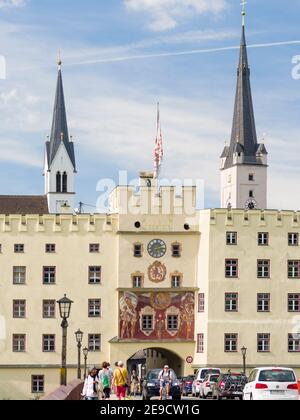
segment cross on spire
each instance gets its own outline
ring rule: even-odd
[[[242,0],[241,7],[242,5],[242,25],[244,28],[245,24],[246,8],[247,1],[246,0]]]

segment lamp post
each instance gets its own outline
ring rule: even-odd
[[[241,351],[243,358],[243,373],[246,374],[246,361],[247,349],[244,345],[241,350]]]
[[[78,353],[78,357],[77,374],[77,378],[80,379],[81,379],[81,349],[83,336],[83,332],[79,329],[79,330],[75,332],[76,341],[77,343]]]
[[[84,360],[84,379],[86,379],[87,373],[87,359],[89,351],[89,350],[86,346],[83,350]]]
[[[62,320],[61,326],[62,328],[62,350],[61,373],[61,385],[67,385],[67,361],[66,363],[67,355],[67,335],[68,321],[67,321],[70,316],[71,306],[73,302],[64,295],[65,296],[61,299],[57,301],[57,302],[59,306],[60,316]]]

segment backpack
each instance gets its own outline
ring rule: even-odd
[[[108,388],[110,387],[110,383],[108,374],[103,374],[102,382],[103,386],[103,389]]]

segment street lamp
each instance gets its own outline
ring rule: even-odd
[[[86,346],[83,350],[84,360],[84,379],[86,379],[87,373],[87,359],[89,351],[89,350]]]
[[[77,374],[77,378],[80,379],[81,379],[81,348],[83,336],[83,332],[79,329],[79,330],[75,332],[76,342],[77,342],[78,354],[78,361]]]
[[[71,306],[73,302],[64,295],[65,296],[61,299],[57,301],[57,302],[59,306],[60,316],[62,320],[61,326],[62,328],[62,351],[61,374],[61,385],[67,385],[67,366],[66,362],[67,354],[67,335],[68,321],[67,321],[70,316]]]
[[[247,349],[244,345],[241,350],[241,351],[243,358],[243,371],[245,375],[246,373],[246,361]]]

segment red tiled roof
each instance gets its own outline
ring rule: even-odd
[[[19,214],[23,215],[28,214],[47,214],[49,213],[47,200],[47,196],[0,196],[0,214],[6,214],[4,215],[13,214]]]

